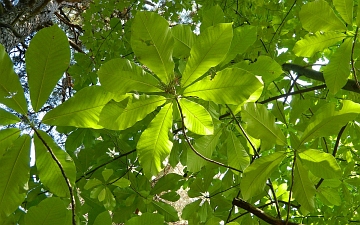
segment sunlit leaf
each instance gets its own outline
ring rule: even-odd
[[[212,101],[218,104],[235,104],[237,105],[242,103],[249,99],[250,96],[259,89],[263,87],[262,83],[257,77],[252,74],[238,68],[228,68],[217,73],[214,79],[210,79],[210,77],[206,77],[185,89],[183,94],[186,96],[196,96],[201,98],[205,100]]]
[[[299,157],[301,158],[303,164],[316,176],[320,178],[331,179],[336,178],[340,178],[342,174],[341,168],[339,166],[335,159],[331,154],[327,153],[317,150],[313,149],[309,149],[299,153]]]
[[[23,89],[21,85],[18,77],[14,71],[12,62],[10,58],[6,52],[4,46],[0,44],[0,75],[1,79],[0,86],[0,102],[15,110],[20,113],[25,115],[27,112],[27,104],[25,98]]]
[[[171,28],[172,34],[175,40],[173,54],[174,57],[182,58],[186,58],[190,55],[190,51],[196,39],[196,36],[191,29],[191,26],[187,25],[179,24]]]
[[[352,0],[333,0],[333,4],[334,4],[336,10],[338,11],[342,18],[347,24],[352,25],[353,17],[353,7],[354,1]]]
[[[0,155],[0,198],[0,215],[4,214],[7,216],[17,209],[20,204],[24,201],[26,195],[27,183],[29,179],[30,165],[30,135],[24,135],[17,139],[13,146],[2,155]]]
[[[321,187],[320,187],[317,192],[316,195],[326,204],[327,202],[327,205],[333,205],[340,206],[342,202],[342,200],[338,189],[337,188]]]
[[[6,129],[0,130],[0,156],[4,154],[4,153],[7,149],[13,142],[15,140],[19,137],[21,130],[20,130],[16,128],[10,128]]]
[[[76,177],[76,170],[75,165],[73,161],[69,155],[57,145],[51,137],[44,131],[38,130],[34,138],[35,149],[36,157],[36,165],[39,177],[42,183],[47,187],[49,191],[60,197],[70,197],[69,189],[66,178],[70,184],[70,185],[74,185]],[[47,145],[51,149],[54,154],[53,157],[46,146]],[[60,164],[62,169],[60,169],[59,164]],[[46,145],[42,142],[45,141]]]
[[[139,92],[158,92],[162,90],[159,87],[159,81],[153,76],[146,72],[140,67],[129,61],[125,59],[116,58],[109,61],[102,65],[98,72],[99,78],[102,86],[108,91],[115,92],[118,94],[123,94],[134,91]]]
[[[184,115],[184,121],[186,128],[195,133],[202,135],[209,135],[213,134],[214,130],[212,119],[208,111],[202,106],[201,105],[189,100],[185,99],[186,98],[181,98],[179,102],[182,109],[182,111]]]
[[[219,5],[216,5],[207,10],[203,10],[202,15],[202,19],[200,29],[202,33],[207,27],[213,26],[219,23],[224,23],[225,21],[225,16],[223,11]]]
[[[168,22],[161,16],[154,12],[150,12],[140,11],[142,12],[137,12],[131,27],[131,43],[132,49],[140,62],[144,64],[154,72],[164,83],[168,84],[174,77],[174,63],[172,59],[172,54],[174,42]]]
[[[190,52],[190,56],[188,60],[184,71],[182,75],[181,86],[186,87],[192,83],[199,78],[211,68],[219,64],[223,60],[227,53],[229,49],[233,35],[232,24],[228,23],[218,24],[214,26],[209,27],[198,37],[196,41],[192,47]]]
[[[247,167],[244,171],[242,180],[240,184],[241,193],[244,200],[247,200],[263,191],[264,187],[265,187],[266,181],[279,165],[286,156],[286,152],[276,152],[266,156],[262,156],[254,161],[251,165]]]
[[[324,75],[325,82],[331,93],[335,94],[345,85],[350,74],[350,64],[352,45],[352,39],[345,39],[345,40],[331,57],[329,62],[326,66],[323,73]]]
[[[0,125],[7,125],[19,122],[22,121],[18,117],[11,113],[6,111],[6,110],[0,108]]]
[[[25,57],[30,93],[30,97],[33,108],[36,112],[42,107],[49,97],[55,86],[69,65],[70,61],[70,49],[68,39],[64,31],[56,25],[50,27],[44,28],[37,32],[33,39],[31,41]]]
[[[318,0],[316,1],[310,2],[302,6],[301,10],[299,14],[302,25],[305,29],[311,32],[324,31],[332,31],[337,30],[342,31],[346,30],[346,26],[337,16],[333,10],[325,0]]]
[[[169,155],[172,148],[173,144],[170,140],[168,134],[172,125],[172,110],[173,112],[172,104],[166,104],[160,111],[151,122],[141,135],[139,140],[137,144],[137,151],[139,158],[140,164],[141,164],[146,176],[150,177],[157,174],[162,168],[162,163],[165,158]]]
[[[228,164],[229,166],[243,170],[248,166],[250,162],[250,158],[246,151],[244,147],[241,143],[239,139],[235,136],[234,132],[230,132],[226,142],[227,142],[227,152]],[[232,171],[236,174],[239,173],[236,171]]]

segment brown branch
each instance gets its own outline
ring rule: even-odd
[[[262,210],[241,199],[239,198],[234,198],[232,202],[232,204],[245,210],[253,214],[258,217],[262,220],[270,224],[277,225],[285,225],[286,223],[286,221],[279,219],[273,217],[269,215]],[[287,225],[300,225],[302,224],[291,222],[287,222]]]
[[[15,37],[16,35],[16,37],[21,39],[24,37],[14,29],[14,27],[8,24],[1,22],[0,23],[0,27],[4,27],[9,29],[10,30],[11,30]]]
[[[185,138],[185,139],[189,146],[195,154],[206,161],[216,164],[223,167],[231,169],[238,172],[242,173],[242,171],[233,167],[229,166],[211,159],[206,157],[196,150],[192,144],[191,143],[189,138],[186,133],[186,128],[184,120],[184,116],[182,110],[182,109],[179,102],[177,98],[174,100],[176,100],[179,110],[182,122],[182,128],[183,134]]]
[[[67,176],[63,167],[50,147],[42,137],[35,127],[32,127],[32,128],[38,137],[44,145],[49,152],[51,156],[57,165],[60,170],[63,177],[65,181],[69,191],[71,203],[72,217],[72,224],[74,225],[78,224],[76,223],[75,206],[75,199],[72,187],[70,182]]]

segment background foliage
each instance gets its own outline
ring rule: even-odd
[[[358,2],[350,0],[282,1],[251,0],[187,1],[128,1],[106,0],[100,1],[73,3],[66,9],[61,1],[52,24],[31,34],[32,40],[19,42],[17,49],[7,53],[7,44],[0,45],[0,118],[0,224],[207,224],[343,224],[360,223],[359,212],[360,201],[358,190],[360,183],[358,169],[360,157],[358,152],[360,132],[358,117],[360,111],[358,74],[359,42],[357,38],[360,21]],[[1,1],[5,13],[11,11],[6,1]],[[16,34],[14,30],[0,21],[0,26]]]

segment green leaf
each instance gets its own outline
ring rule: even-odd
[[[0,102],[20,113],[26,116],[27,112],[27,104],[25,98],[23,89],[21,85],[18,77],[13,68],[13,64],[10,58],[6,52],[4,46],[0,44],[0,75],[1,79],[0,86]]]
[[[179,58],[186,58],[190,55],[190,51],[196,39],[196,35],[192,32],[191,27],[192,26],[187,25],[179,24],[171,28],[172,34],[174,38],[174,45],[173,56]]]
[[[254,44],[257,39],[257,27],[248,25],[246,26],[240,26],[234,29],[233,39],[232,40],[230,48],[225,58],[221,63],[221,67],[224,66],[238,55],[244,53],[248,48]],[[262,56],[261,56],[257,59],[259,60]]]
[[[2,156],[5,152],[7,149],[13,142],[15,140],[19,137],[21,130],[20,130],[16,128],[7,128],[9,129],[0,130],[0,156]]]
[[[18,207],[24,200],[26,195],[27,183],[29,179],[30,167],[30,135],[24,135],[19,137],[11,148],[2,155],[0,155],[0,198],[0,215],[4,214],[8,216],[15,211]]]
[[[170,205],[162,202],[156,201],[152,201],[152,203],[154,207],[158,212],[160,214],[163,216],[164,216],[164,220],[167,222],[174,222],[179,220],[178,215],[178,213],[173,206]]]
[[[55,86],[69,65],[70,61],[70,49],[68,39],[64,31],[56,25],[50,27],[44,28],[37,32],[31,41],[25,57],[26,63],[26,68],[28,76],[31,103],[35,112],[37,112],[42,107],[49,97]]]
[[[195,201],[188,204],[183,208],[182,215],[181,214],[182,218],[183,219],[187,220],[194,216],[194,213],[197,213],[200,207],[201,199],[199,199]]]
[[[98,124],[100,113],[102,109],[111,99],[115,98],[115,94],[105,91],[102,87],[98,86],[90,86],[82,89],[78,92],[71,98],[62,104],[48,112],[45,116],[42,121],[43,122],[50,125],[65,126],[71,126],[84,128],[88,128],[99,129],[104,128]]]
[[[250,158],[245,149],[238,138],[237,138],[233,132],[230,132],[226,142],[227,144],[227,154],[228,164],[229,166],[243,170],[248,166],[250,162]],[[236,171],[232,171],[236,174],[238,174],[238,172]]]
[[[294,171],[293,190],[293,194],[295,199],[300,203],[302,208],[308,211],[313,211],[314,207],[315,209],[314,198],[316,190],[314,184],[310,181],[307,170],[305,170],[300,160],[296,160],[295,170]]]
[[[102,201],[104,205],[105,209],[110,210],[110,211],[114,209],[116,205],[116,201],[114,196],[111,191],[108,187],[105,187],[103,190],[105,194],[104,195],[104,199]],[[100,197],[100,194],[99,195]]]
[[[211,116],[207,110],[201,105],[189,100],[185,99],[186,98],[181,98],[179,102],[184,116],[184,123],[187,129],[197,134],[204,135],[209,135],[213,134],[214,130],[214,128]]]
[[[320,178],[328,179],[339,178],[341,177],[342,173],[341,169],[335,159],[331,154],[327,153],[318,150],[312,149],[310,149],[299,153],[299,157],[300,157],[303,164],[316,176]]]
[[[317,191],[317,195],[325,204],[332,205],[340,206],[342,202],[342,200],[340,196],[339,190],[334,188],[324,187],[319,187]]]
[[[202,15],[202,19],[200,29],[202,33],[207,27],[213,26],[219,23],[224,23],[225,21],[225,17],[224,13],[219,5],[216,5],[205,11],[203,11]]]
[[[345,85],[350,74],[350,64],[352,45],[352,39],[345,39],[345,40],[331,57],[329,62],[326,66],[323,73],[326,85],[329,89],[331,93],[335,94]]]
[[[125,188],[130,186],[131,184],[131,182],[127,179],[123,177],[121,178],[115,182],[113,183],[112,184],[121,188]]]
[[[242,70],[238,68],[227,68],[217,73],[213,80],[209,77],[205,77],[205,78],[190,86],[184,90],[184,96],[196,96],[205,100],[212,101],[218,104],[233,104],[237,105],[242,103],[249,99],[251,95],[257,91],[258,89],[263,88],[262,82],[258,78],[252,74]]]
[[[251,73],[256,75],[261,76],[265,83],[269,83],[276,79],[278,77],[283,73],[283,71],[281,67],[276,61],[271,58],[267,56],[258,56],[257,61],[249,65],[243,63],[239,63],[235,65],[237,67]]]
[[[162,81],[167,84],[174,78],[174,63],[172,59],[172,54],[174,42],[168,22],[161,16],[154,12],[137,12],[131,27],[131,43],[132,49],[140,62],[144,64],[154,72],[160,79]]]
[[[99,180],[95,178],[91,179],[89,179],[86,183],[84,187],[85,190],[88,190],[92,188],[101,184],[103,183]]]
[[[63,174],[64,171],[66,178],[71,185],[75,185],[76,174],[76,170],[75,165],[73,161],[69,155],[57,145],[54,141],[45,131],[37,130],[34,140],[36,157],[36,165],[39,177],[41,181],[49,190],[51,192],[60,197],[69,197],[70,195],[67,183]],[[45,140],[46,145],[51,149],[55,156],[52,156],[43,142]],[[58,163],[60,163],[63,172],[59,167]],[[56,157],[56,160],[52,157]]]
[[[6,111],[6,110],[0,108],[0,125],[7,125],[16,123],[21,121],[18,117],[11,113]]]
[[[159,194],[166,191],[171,190],[176,190],[180,188],[181,184],[181,182],[178,182],[184,178],[180,175],[175,173],[170,173],[165,176],[161,177],[156,183],[155,185],[151,190],[151,194]]]
[[[323,50],[329,47],[334,45],[342,40],[346,37],[346,34],[338,32],[327,32],[325,33],[317,32],[314,34],[308,34],[302,39],[296,42],[292,52],[294,52],[296,56],[308,57],[312,57],[315,53]]]
[[[157,92],[162,91],[159,87],[159,81],[154,77],[148,73],[145,72],[142,68],[138,66],[126,59],[115,58],[109,61],[102,65],[98,72],[99,77],[101,84],[107,91],[114,92],[118,94],[124,94],[132,91],[141,92]]]
[[[145,212],[147,213],[144,213],[140,216],[133,217],[124,224],[127,225],[140,225],[138,224],[145,225],[164,224],[164,219],[162,215],[158,214],[151,213]]]
[[[182,75],[181,86],[186,87],[192,83],[199,78],[211,68],[219,64],[223,60],[227,53],[229,49],[233,35],[232,23],[227,23],[225,24],[218,24],[214,26],[207,28],[197,39],[195,43],[192,47],[190,52],[190,56],[188,60],[184,71]]]
[[[164,106],[151,122],[141,135],[139,140],[137,144],[137,152],[139,157],[139,161],[143,168],[145,174],[149,177],[153,175],[157,175],[158,172],[161,171],[162,165],[163,160],[168,156],[172,148],[173,144],[169,139],[168,134],[172,126],[172,115],[173,107],[172,109],[172,103]]]
[[[240,184],[240,187],[243,198],[245,201],[258,194],[265,188],[266,181],[275,170],[285,157],[287,153],[283,152],[276,152],[266,156],[262,156],[254,161],[251,165],[247,167],[244,171],[242,180]]]
[[[152,112],[159,106],[160,106],[166,102],[166,98],[162,96],[150,95],[144,95],[140,96],[134,96],[129,99],[119,103],[113,101],[107,104],[103,109],[100,115],[100,119],[99,124],[104,127],[108,129],[117,130],[123,130],[128,128],[132,126],[137,122],[145,118],[148,114]]]
[[[38,205],[31,207],[25,215],[25,216],[24,220],[26,225],[36,225],[43,224],[60,225],[64,225],[66,220],[67,211],[66,207],[64,203],[60,198],[55,197],[51,197],[45,199],[38,204]]]
[[[112,225],[112,220],[110,215],[108,211],[105,211],[99,214],[98,215],[95,220],[93,224],[94,225]]]
[[[343,127],[348,122],[356,118],[360,112],[360,104],[355,103],[349,100],[343,100],[343,105],[341,110],[335,112],[335,105],[330,103],[323,106],[317,110],[315,115],[310,121],[308,125],[304,131],[302,137],[301,137],[299,146],[308,141],[315,138],[325,136],[333,135],[338,133],[341,127]]]
[[[351,26],[352,26],[353,18],[353,7],[354,1],[352,0],[333,0],[333,5],[334,3],[335,8],[339,13],[345,22]]]
[[[272,144],[287,145],[287,140],[280,128],[275,124],[275,118],[268,110],[265,105],[253,103],[248,103],[243,106],[241,113],[243,119],[247,124],[247,130],[249,134],[253,137]]]
[[[322,32],[329,31],[333,31],[335,30],[344,31],[347,29],[344,23],[338,18],[333,10],[326,1],[322,0],[318,0],[316,1],[310,2],[304,5],[299,12],[300,20],[302,24],[303,28],[311,32],[324,31]]]

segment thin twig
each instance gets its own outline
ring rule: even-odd
[[[278,202],[275,191],[274,189],[270,178],[268,178],[268,182],[269,182],[268,186],[270,187],[271,192],[273,196],[274,201],[277,213],[277,217],[280,219],[281,219],[281,215]]]

